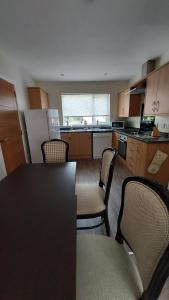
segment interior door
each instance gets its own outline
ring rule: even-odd
[[[17,135],[15,136],[7,137],[1,144],[2,151],[6,169],[8,174],[10,173],[22,164],[25,163],[25,158],[23,148],[22,139],[21,135]]]
[[[17,109],[16,97],[15,92],[14,86],[8,82],[0,78],[0,140],[2,153],[6,169],[7,174],[8,174],[17,168],[21,164],[25,163],[25,158],[22,140],[22,136]]]

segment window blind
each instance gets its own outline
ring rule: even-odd
[[[81,117],[90,116],[88,117],[99,116],[106,116],[110,115],[110,95],[108,94],[62,94],[61,98],[62,100],[62,108],[63,116],[66,117],[75,117],[73,116]]]

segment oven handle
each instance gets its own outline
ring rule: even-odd
[[[126,141],[124,141],[120,139],[119,138],[119,142],[126,143],[128,142]]]

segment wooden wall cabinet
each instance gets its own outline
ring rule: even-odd
[[[118,103],[118,117],[129,117],[140,116],[141,104],[142,99],[140,94],[131,94],[130,95],[129,90],[125,90],[127,91],[122,92],[119,94]]]
[[[79,133],[74,133],[70,132],[72,133],[61,133],[61,139],[62,139],[69,143],[69,158],[70,160],[83,159],[91,159],[92,157],[92,137],[91,133],[85,133],[87,132]]]
[[[166,65],[150,75],[147,79],[146,97],[145,101],[145,105],[144,114],[147,115],[158,115],[169,114],[169,64]]]
[[[157,150],[161,150],[169,155],[169,143],[147,143],[128,137],[127,143],[127,147],[126,164],[129,170],[136,176],[143,176],[148,178],[152,180],[156,180],[162,184],[167,186],[169,181],[169,175],[168,171],[169,167],[169,156],[167,159],[156,174],[150,174],[147,170],[147,169],[151,162]]]
[[[30,109],[45,109],[49,108],[49,102],[48,95],[45,91],[38,87],[28,87],[28,91],[29,101]]]
[[[157,104],[158,106],[157,99],[157,93],[159,81],[159,72],[161,71],[158,71],[154,73],[147,78],[146,94],[145,103],[144,114],[147,115],[155,115],[157,112]]]
[[[158,112],[156,113],[161,114],[169,114],[169,64],[159,70],[159,81],[157,93],[157,98]]]
[[[127,117],[129,116],[129,112],[130,98],[130,94],[129,96],[128,91],[123,91],[125,92],[121,92],[119,95],[118,102],[118,116],[121,117]]]

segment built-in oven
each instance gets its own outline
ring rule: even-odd
[[[118,147],[118,154],[124,159],[126,159],[127,143],[127,136],[125,135],[120,134],[119,136]]]

